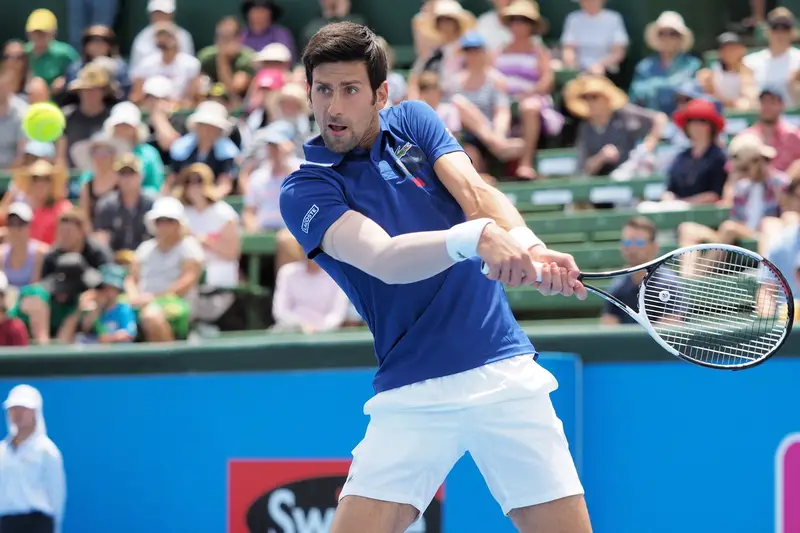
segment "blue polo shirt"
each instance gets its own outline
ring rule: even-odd
[[[458,373],[517,355],[535,353],[533,346],[514,318],[501,284],[487,279],[480,271],[480,259],[463,261],[436,276],[413,284],[388,285],[356,268],[335,260],[320,250],[322,239],[328,228],[348,210],[358,211],[377,223],[391,236],[415,232],[444,230],[466,220],[463,211],[436,176],[432,166],[439,157],[462,149],[430,107],[420,101],[407,101],[380,112],[380,134],[370,150],[356,149],[346,154],[337,154],[327,149],[320,136],[311,140],[304,146],[307,163],[283,181],[280,200],[281,213],[287,226],[303,247],[346,293],[373,333],[378,364],[374,387],[376,393],[429,379]]]

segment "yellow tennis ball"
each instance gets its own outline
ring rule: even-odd
[[[23,129],[26,136],[30,139],[41,142],[53,142],[60,138],[63,133],[66,123],[65,116],[59,107],[50,103],[37,103],[30,106],[23,119]]]

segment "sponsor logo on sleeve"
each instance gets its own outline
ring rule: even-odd
[[[314,203],[307,212],[303,218],[301,228],[304,233],[309,233],[309,227],[310,223],[319,211],[319,208]]]

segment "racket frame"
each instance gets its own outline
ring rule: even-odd
[[[690,363],[713,369],[739,370],[754,367],[764,362],[777,352],[780,347],[785,343],[792,328],[794,319],[794,298],[790,287],[783,273],[771,262],[755,252],[736,246],[710,243],[683,247],[667,253],[646,263],[626,269],[593,273],[582,273],[578,278],[581,282],[597,279],[615,278],[646,270],[646,274],[639,286],[638,299],[639,311],[634,310],[606,291],[584,284],[586,290],[603,298],[622,310],[642,326],[655,341],[670,354]],[[659,266],[675,256],[691,252],[713,250],[728,251],[747,255],[772,271],[781,283],[787,295],[787,326],[782,336],[770,353],[756,361],[740,365],[718,365],[697,360],[685,356],[662,339],[655,330],[644,312],[647,282],[652,274]]]

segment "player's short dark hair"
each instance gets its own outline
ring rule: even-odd
[[[645,231],[648,235],[648,240],[652,242],[655,241],[657,233],[657,225],[650,219],[643,216],[634,216],[624,223],[624,227]]]
[[[386,81],[388,74],[388,63],[387,54],[376,34],[366,26],[345,21],[326,25],[313,36],[305,48],[302,59],[309,85],[313,84],[313,70],[320,65],[328,63],[351,62],[361,62],[365,64],[373,94]]]

